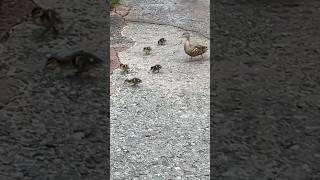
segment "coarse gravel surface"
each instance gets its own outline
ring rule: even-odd
[[[125,18],[127,22],[133,21],[158,24],[168,25],[178,27],[189,31],[193,31],[202,35],[209,39],[210,35],[210,30],[209,26],[210,20],[210,15],[209,13],[210,1],[208,0],[148,0],[125,0],[122,2],[130,7],[130,12]]]
[[[213,64],[211,73],[212,83],[211,103],[212,107],[211,127],[211,166],[213,174],[213,179],[272,180],[311,180],[320,179],[319,167],[320,157],[319,153],[320,121],[320,69],[319,56],[320,38],[319,34],[320,16],[320,2],[315,0],[305,1],[295,1],[283,0],[279,1],[229,0],[218,0],[214,2],[211,14],[213,14],[211,36],[213,43]]]
[[[152,24],[128,23],[122,34],[136,42],[130,49],[119,53],[119,57],[123,63],[129,64],[131,71],[127,74],[121,74],[121,70],[115,70],[111,77],[111,175],[112,179],[184,179],[188,178],[209,179],[209,78],[209,50],[204,56],[203,60],[199,57],[195,58],[190,63],[183,49],[183,44],[180,43],[183,30],[169,26]],[[124,84],[124,79],[137,77],[143,82],[134,88]],[[198,34],[192,33],[192,40],[209,46],[208,39],[204,38]],[[159,73],[153,73],[149,71],[151,66],[159,63],[162,67]],[[152,49],[151,55],[144,55],[142,48],[149,45]],[[165,46],[157,46],[157,41],[162,37],[168,40]]]
[[[56,77],[49,73],[43,73],[42,69],[46,61],[46,55],[51,54],[63,56],[81,49],[93,53],[105,61],[108,59],[108,40],[107,33],[109,29],[107,22],[106,1],[86,0],[69,1],[55,0],[45,1],[36,1],[36,3],[46,8],[53,8],[63,17],[64,25],[58,27],[61,33],[59,36],[55,37],[50,33],[42,39],[37,39],[36,36],[42,29],[36,26],[30,21],[23,22],[13,27],[9,37],[0,51],[0,83],[1,87],[0,92],[0,126],[1,130],[0,167],[0,179],[7,180],[15,179],[32,180],[53,180],[74,179],[99,180],[107,178],[107,162],[109,156],[108,147],[108,130],[109,112],[108,95],[106,89],[108,82],[108,67],[98,68],[89,74],[84,74],[78,78]]]
[[[209,41],[208,37],[209,31],[209,1],[198,1],[193,4],[189,2],[160,1],[128,0],[122,3],[130,7],[129,14],[124,17],[127,25],[121,33],[123,37],[130,39],[136,43],[129,49],[119,53],[119,58],[122,63],[128,64],[131,69],[129,74],[121,74],[121,70],[115,70],[111,76],[111,160],[111,178],[116,179],[210,179],[209,158],[209,90],[210,52],[205,53],[203,61],[200,57],[195,58],[190,63],[184,51],[181,36],[183,32],[190,31],[192,35],[191,39],[209,47]],[[143,82],[134,88],[124,84],[125,78],[139,77]],[[154,74],[150,71],[150,67],[159,63],[162,67],[159,73]],[[144,55],[142,49],[148,45],[152,48],[151,55]],[[165,46],[157,46],[157,42],[160,38],[164,38],[168,41]]]

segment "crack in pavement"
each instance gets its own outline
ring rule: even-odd
[[[116,39],[115,42],[117,43],[113,43],[111,40],[110,47],[110,58],[111,62],[110,73],[111,75],[115,69],[119,68],[121,62],[119,58],[118,53],[124,51],[128,49],[134,45],[134,44],[133,40],[131,43],[131,39],[124,36],[123,37],[122,33],[127,24],[125,21],[124,17],[128,15],[130,11],[130,7],[119,5],[120,6],[113,8],[115,9],[110,12],[110,18],[120,18],[121,20],[122,21],[117,21],[111,22],[111,38]],[[130,42],[125,42],[127,41],[128,38]],[[123,23],[120,22],[123,21]],[[121,10],[116,10],[119,9]]]

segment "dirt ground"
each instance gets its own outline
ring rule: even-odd
[[[213,28],[211,37],[213,42],[213,63],[211,69],[212,84],[211,103],[213,109],[211,117],[211,166],[214,179],[273,180],[311,180],[320,179],[319,163],[320,159],[319,146],[320,94],[320,66],[319,57],[320,49],[320,1],[313,0],[307,1],[291,1],[219,0],[213,3],[211,24]]]

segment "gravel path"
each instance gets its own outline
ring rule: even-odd
[[[303,1],[290,1],[216,0],[213,5],[212,39],[214,43],[211,68],[212,89],[211,104],[214,110],[211,115],[211,166],[214,179],[269,180],[274,179],[287,180],[320,179],[319,131],[320,107],[319,47],[320,2],[316,0]],[[76,50],[84,49],[104,59],[108,58],[107,18],[105,1],[83,0],[37,0],[38,4],[55,9],[64,16],[69,31],[57,38],[50,36],[43,41],[36,40],[32,36],[40,30],[29,21],[14,26],[9,38],[0,48],[0,144],[0,179],[9,180],[14,179],[39,180],[86,179],[95,180],[106,179],[106,163],[108,156],[108,97],[105,91],[110,67],[104,67],[79,80],[56,79],[50,76],[43,76],[41,69],[45,61],[45,55],[51,53],[68,54]],[[136,41],[135,46],[119,55],[121,59],[134,69],[127,77],[139,76],[143,81],[140,87],[133,88],[122,85],[125,77],[116,72],[111,76],[111,159],[113,179],[162,179],[209,179],[209,146],[209,84],[209,61],[188,63],[176,35],[180,35],[182,30],[173,26],[198,32],[208,37],[208,1],[200,0],[170,1],[166,4],[156,0],[126,0],[133,7],[127,18],[128,22],[136,21],[172,25],[168,26],[134,23],[129,23],[123,34]],[[146,72],[155,63],[163,64],[162,74],[151,74]],[[144,57],[141,49],[146,43],[156,48],[151,56]],[[155,47],[158,38],[164,36],[169,40],[168,46]],[[187,13],[193,2],[201,5],[193,16]],[[197,33],[193,33],[193,38],[209,44],[208,40]],[[205,18],[194,22],[192,18]],[[149,33],[157,29],[156,35]],[[7,1],[0,1],[2,7]],[[10,21],[2,19],[1,23]]]
[[[152,23],[132,23],[129,19],[127,25],[122,33],[124,37],[132,39],[135,43],[130,49],[119,53],[120,62],[128,63],[132,71],[126,75],[121,74],[119,70],[115,70],[111,76],[111,179],[209,179],[209,98],[209,56],[210,52],[205,53],[203,62],[200,58],[195,58],[193,62],[188,62],[187,56],[184,52],[180,37],[185,30],[168,25],[160,25]],[[130,87],[123,83],[126,78],[139,77],[143,82],[137,87]],[[198,33],[191,33],[193,40],[209,46],[209,41]],[[150,67],[156,64],[161,64],[163,68],[158,74],[149,73]],[[151,46],[153,50],[150,56],[143,55],[142,49],[146,46]],[[157,42],[162,36],[167,40],[167,44],[163,46],[157,46]],[[135,8],[131,8],[128,18],[130,18],[130,14],[137,14],[137,6],[143,6],[135,2]],[[157,6],[151,3],[150,7]]]
[[[319,49],[320,45],[319,27],[320,23],[320,2],[315,0],[307,1],[253,1],[217,0],[212,11],[214,15],[212,37],[214,41],[213,54],[214,62],[211,73],[211,77],[213,81],[211,97],[211,102],[213,107],[211,125],[212,149],[211,164],[215,179],[225,179],[262,180],[266,179],[295,180],[320,179],[319,167],[320,107]]]
[[[57,54],[63,56],[82,49],[95,54],[104,60],[110,57],[107,53],[108,45],[107,37],[108,27],[105,1],[87,0],[68,1],[56,0],[36,1],[42,6],[55,9],[60,13],[64,20],[65,25],[61,35],[56,38],[49,36],[42,40],[33,38],[41,29],[29,21],[16,25],[0,54],[0,65],[1,69],[0,76],[1,92],[0,113],[1,142],[0,155],[0,179],[11,180],[9,179],[39,180],[50,179],[54,180],[71,179],[93,179],[100,180],[106,178],[106,162],[109,155],[107,150],[108,140],[108,95],[105,90],[107,83],[108,67],[100,68],[89,76],[84,76],[78,79],[55,78],[49,74],[43,75],[42,70],[47,54]]]
[[[129,14],[125,18],[127,22],[134,21],[168,25],[178,27],[189,31],[193,31],[199,33],[209,39],[210,33],[210,27],[209,29],[210,17],[209,11],[210,1],[208,0],[168,0],[164,1],[158,0],[124,0],[123,3],[128,4],[131,10]]]

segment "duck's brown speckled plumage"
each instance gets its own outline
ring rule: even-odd
[[[188,33],[184,33],[183,36],[184,38],[185,36],[186,40],[184,44],[184,49],[185,53],[191,57],[191,60],[193,56],[194,57],[204,54],[208,49],[207,46],[201,45],[200,45],[197,43],[191,43],[190,40],[190,34]]]

